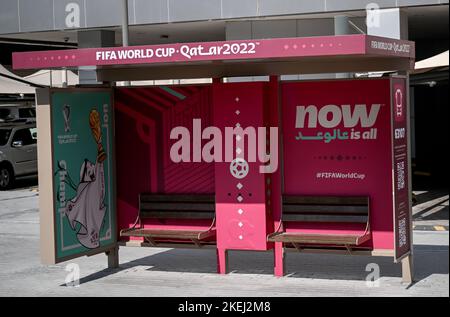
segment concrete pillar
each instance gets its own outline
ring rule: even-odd
[[[122,46],[124,47],[128,47],[129,45],[129,30],[128,9],[128,0],[122,0],[122,31],[121,29],[122,35]],[[123,87],[124,86],[130,86],[130,81],[126,81],[122,82]]]
[[[345,35],[352,34],[348,16],[340,15],[334,17],[334,34],[337,35]],[[349,73],[336,73],[336,78],[351,78],[353,74]]]
[[[334,17],[334,34],[337,35],[346,35],[351,34],[350,23],[349,25],[349,20],[348,16],[340,15]]]
[[[61,74],[62,79],[61,82],[63,83],[61,83],[63,88],[67,88],[68,84],[67,72],[67,68],[65,66],[62,70],[62,76]]]
[[[378,9],[374,12],[370,14],[370,19],[368,16],[367,25],[367,34],[370,35],[385,37],[399,39],[408,39],[408,17],[406,12],[398,8],[392,9]]]
[[[250,21],[234,21],[226,23],[226,40],[241,40],[250,39],[273,38],[295,37],[322,36],[333,34],[333,19],[287,19],[285,20],[272,20]],[[316,79],[334,78],[334,74],[320,74],[308,75],[282,75],[280,80]],[[226,82],[249,81],[268,81],[270,76],[251,76],[253,77],[226,78]]]
[[[277,35],[283,34],[290,29],[289,24],[289,20],[284,21],[274,21],[276,22],[268,21],[260,21],[256,26],[252,21],[248,21],[226,22],[226,40],[242,40],[260,38],[264,37],[267,38],[278,37],[273,33],[277,33]],[[223,82],[238,82],[261,81],[268,81],[270,76],[250,76],[248,77],[235,77],[225,78]],[[270,32],[273,34],[262,34],[266,31],[266,32]],[[273,26],[272,30],[268,24],[270,24]],[[284,36],[277,36],[280,37],[286,37]]]
[[[115,46],[115,32],[107,30],[91,30],[87,31],[78,31],[78,48],[108,47],[112,47]],[[97,85],[102,83],[97,81],[96,70],[95,66],[84,66],[78,68],[79,74],[79,85]]]

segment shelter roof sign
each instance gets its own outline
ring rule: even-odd
[[[277,58],[307,57],[315,56],[338,55],[376,54],[412,58],[414,57],[414,46],[413,42],[362,35],[348,35],[346,36],[332,36],[297,38],[270,39],[212,42],[185,43],[161,45],[154,45],[106,48],[96,48],[13,53],[13,64],[15,69],[58,67],[98,66],[103,65],[134,64],[144,64],[205,61],[224,60],[243,60]]]
[[[325,61],[337,62],[337,58],[369,57],[374,58],[392,58],[409,62],[407,68],[411,65],[415,55],[414,42],[363,35],[345,35],[343,36],[331,36],[231,41],[186,43],[104,48],[94,48],[13,53],[13,68],[18,69],[34,69],[87,66],[97,66],[101,69],[116,68],[130,68],[155,66],[160,67],[181,67],[197,65],[203,65],[202,69],[195,68],[195,73],[202,76],[207,75],[214,76],[222,74],[227,75],[240,75],[239,71],[223,69],[223,65],[252,64],[258,63],[260,69],[274,62],[298,62],[321,57]],[[171,69],[173,75],[186,76],[187,71],[177,73],[176,69]],[[269,67],[264,70],[267,74],[272,72],[277,67]],[[218,65],[222,65],[220,72],[212,70]],[[277,73],[289,73],[280,67]],[[246,70],[245,72],[255,73],[256,68]]]

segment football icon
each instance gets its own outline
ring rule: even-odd
[[[249,171],[249,166],[247,162],[244,159],[240,158],[235,158],[230,164],[230,172],[235,178],[240,179],[246,177]]]

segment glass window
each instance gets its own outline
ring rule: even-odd
[[[23,146],[34,144],[36,144],[36,138],[35,140],[32,136],[32,133],[30,128],[24,128],[26,129],[21,129],[16,131],[13,137],[13,138],[12,142],[21,141]]]
[[[0,108],[0,119],[7,119],[9,117],[10,113],[10,109],[4,109]]]
[[[30,128],[31,135],[33,139],[33,140],[37,140],[37,128]]]
[[[0,146],[2,146],[6,145],[9,139],[11,133],[11,129],[0,129]]]

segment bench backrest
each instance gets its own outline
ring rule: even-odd
[[[197,194],[163,194],[141,193],[139,197],[139,204],[140,218],[167,219],[214,219],[215,215],[215,195]]]
[[[287,195],[283,197],[283,213],[282,220],[286,222],[292,221],[301,222],[337,222],[360,223],[369,223],[369,197],[361,196],[357,197],[331,196],[293,196]]]

